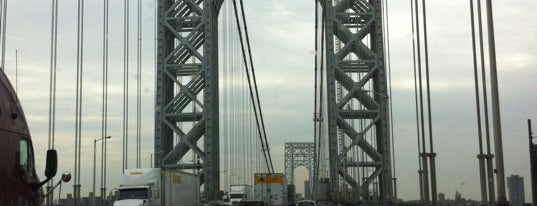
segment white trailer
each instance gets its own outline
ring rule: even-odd
[[[127,205],[138,206],[157,206],[182,205],[187,206],[199,204],[200,199],[199,182],[199,176],[183,172],[157,168],[139,168],[135,169],[127,169],[121,178],[116,201],[114,202],[114,206],[123,206]]]
[[[287,185],[285,176],[281,173],[272,173],[274,174],[266,173],[254,173],[255,180],[254,185],[254,196],[256,200],[260,200],[271,206],[287,206],[288,195],[287,190]]]

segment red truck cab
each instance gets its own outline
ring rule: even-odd
[[[3,70],[0,73],[0,205],[9,205],[13,206],[20,205],[43,205],[43,190],[41,186],[55,175],[57,166],[57,158],[56,151],[50,149],[47,153],[46,180],[41,183],[35,171],[35,161],[31,138],[28,126],[21,105],[15,92]]]

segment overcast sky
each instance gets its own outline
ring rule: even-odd
[[[314,1],[298,0],[288,1],[280,0],[252,1],[245,1],[245,6],[261,98],[270,145],[276,170],[283,172],[283,157],[284,143],[290,141],[313,141],[312,121],[313,111]],[[429,1],[427,7],[433,131],[437,165],[438,190],[452,200],[456,190],[469,199],[480,199],[477,159],[477,135],[468,0],[451,1]],[[530,118],[537,122],[537,88],[534,81],[537,76],[537,20],[537,2],[530,0],[506,1],[498,0],[493,4],[505,165],[505,175],[518,174],[525,178],[526,201],[530,201],[530,183],[526,120]],[[18,84],[18,93],[29,123],[34,143],[38,174],[43,177],[45,154],[47,148],[51,5],[50,1],[32,0],[18,0],[8,2],[6,57],[6,71],[13,84]],[[412,49],[409,1],[390,1],[389,5],[392,87],[396,164],[399,198],[418,199],[416,128],[414,112]],[[91,190],[93,139],[101,137],[102,14],[103,1],[87,0],[86,5],[84,51],[84,98],[82,142],[82,196]],[[55,147],[59,155],[59,171],[73,171],[75,89],[76,81],[76,1],[59,1],[57,118]],[[109,172],[107,188],[115,188],[121,171],[121,147],[123,56],[123,1],[110,1],[109,114]],[[154,0],[143,0],[142,67],[142,115],[142,158],[142,166],[149,166],[149,155],[153,153],[154,87],[154,31]],[[129,75],[132,87],[130,100],[135,99],[136,61],[135,39],[136,31],[136,2],[131,1],[131,71]],[[135,101],[130,104],[131,130],[134,135]],[[18,50],[18,81],[15,83],[15,50]],[[63,194],[72,193],[72,188],[64,186]],[[306,177],[296,177],[297,182]],[[296,171],[306,171],[301,167]]]

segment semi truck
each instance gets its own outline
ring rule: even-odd
[[[253,188],[251,185],[247,185],[243,184],[241,185],[230,185],[229,198],[232,205],[238,205],[241,200],[252,200],[254,199]]]
[[[57,154],[56,150],[51,149],[47,151],[46,158],[45,180],[40,181],[35,170],[35,161],[32,140],[29,129],[23,110],[16,93],[1,67],[0,70],[0,205],[8,205],[12,206],[21,205],[43,205],[45,195],[42,186],[57,174]]]
[[[139,168],[135,169],[127,169],[121,178],[119,188],[116,188],[118,192],[114,206],[187,206],[198,205],[200,201],[200,180],[198,175],[169,169],[153,168]]]
[[[266,205],[275,206],[288,206],[288,197],[287,184],[285,176],[281,173],[255,173],[254,176],[255,179],[254,184],[254,199],[264,201]]]

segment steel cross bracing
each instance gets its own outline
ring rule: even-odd
[[[381,0],[342,0],[335,4],[332,0],[321,1],[325,16],[326,56],[327,78],[329,166],[330,175],[331,199],[338,201],[342,200],[335,191],[341,191],[349,187],[352,193],[363,201],[367,198],[370,186],[374,181],[378,181],[381,201],[388,205],[392,198],[392,182],[389,133],[387,85],[384,56],[382,25],[382,9]],[[371,172],[362,181],[357,177],[349,174],[347,169],[352,167],[363,168],[370,168]],[[349,152],[354,149],[359,149],[367,156],[362,162],[357,159],[347,158],[354,156]],[[338,149],[338,135],[341,131],[349,140],[342,149]],[[341,100],[336,97],[336,85],[340,83],[344,91]],[[348,122],[358,120],[365,123],[363,127],[355,128]],[[339,41],[342,46],[336,51],[335,41]],[[373,142],[365,137],[370,134],[374,134]],[[359,104],[349,108],[348,104]],[[340,178],[345,181],[340,182]],[[355,58],[347,58],[351,56]]]
[[[161,168],[190,169],[198,169],[205,192],[204,196],[207,201],[220,199],[219,188],[219,148],[218,73],[218,16],[223,0],[158,0],[157,72],[156,77],[155,130],[155,166]],[[192,161],[184,155],[189,152],[199,157],[199,161]],[[176,145],[174,141],[174,134],[179,139]],[[203,147],[197,146],[200,139],[202,143]]]
[[[299,143],[295,142],[285,143],[284,163],[285,171],[285,175],[289,184],[295,184],[294,179],[294,169],[300,166],[305,167],[308,171],[308,179],[313,180],[314,157],[315,153],[314,143],[312,142]],[[311,185],[309,189],[312,189]],[[310,185],[312,182],[310,180]]]

